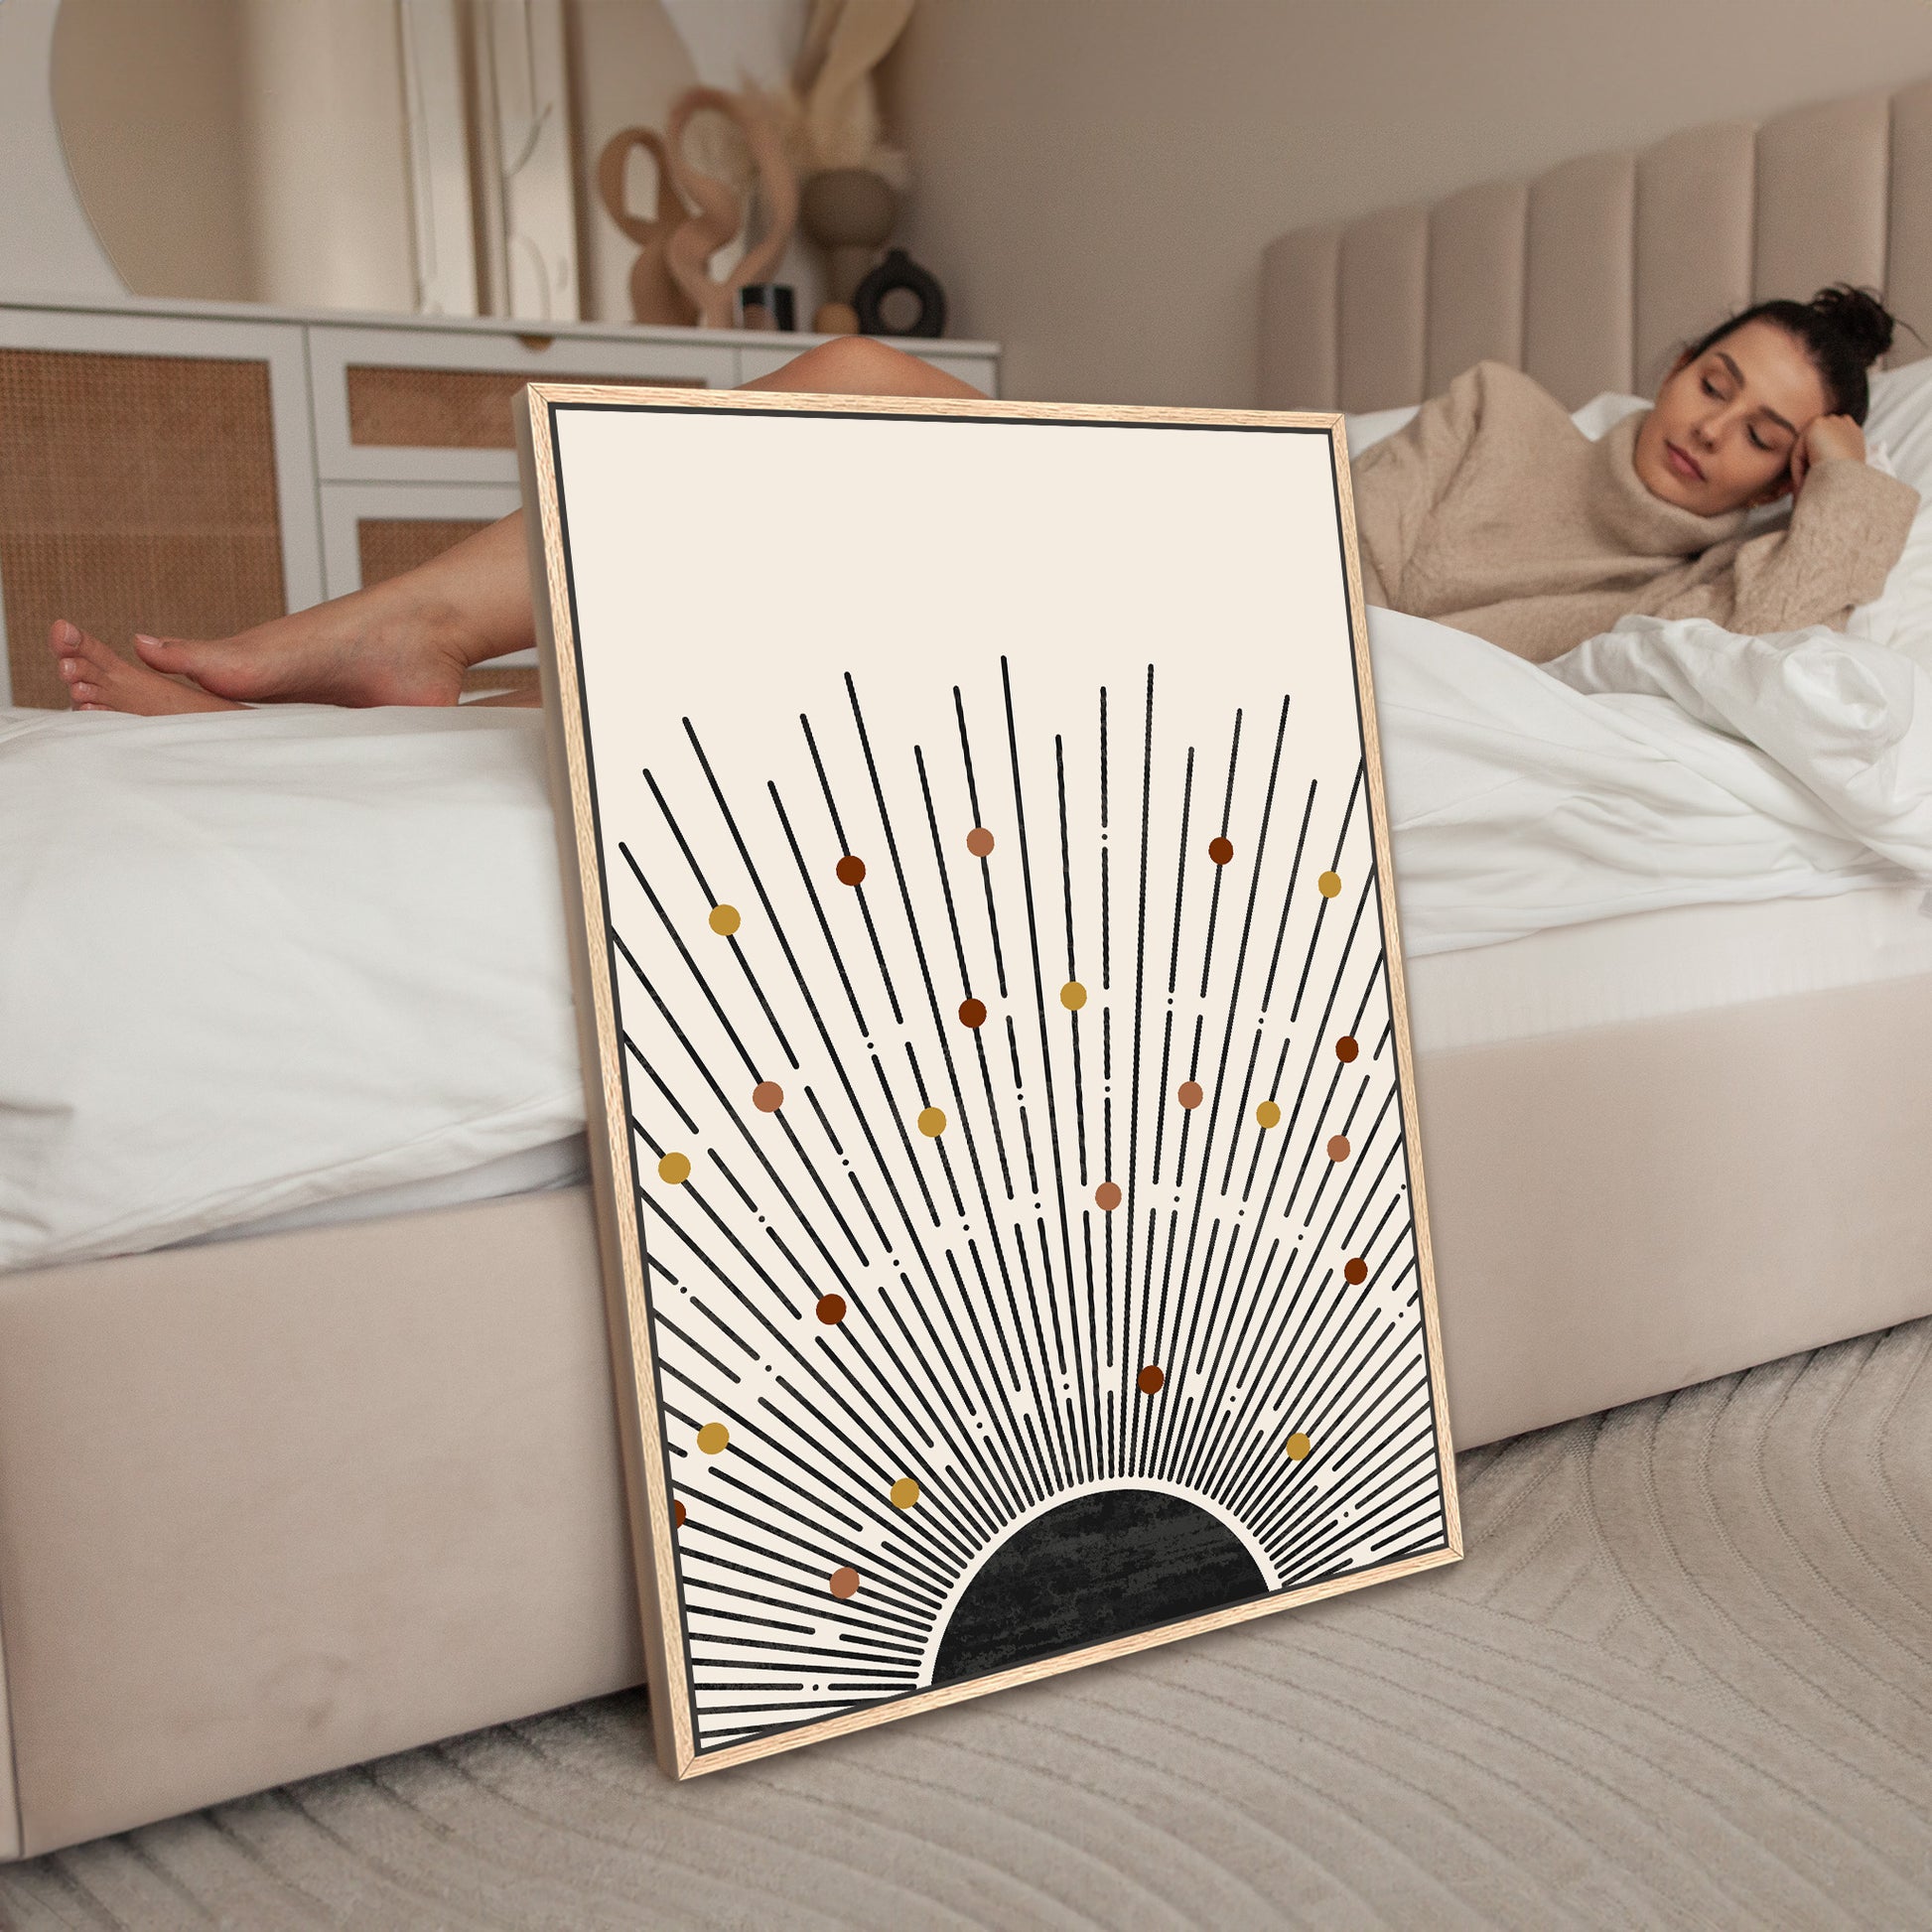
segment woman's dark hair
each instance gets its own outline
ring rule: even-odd
[[[1685,362],[1693,362],[1744,324],[1761,318],[1785,330],[1804,347],[1826,386],[1831,414],[1845,414],[1863,425],[1868,406],[1867,368],[1890,348],[1897,323],[1873,291],[1840,283],[1819,290],[1808,303],[1779,298],[1758,303],[1725,320],[1685,351]]]

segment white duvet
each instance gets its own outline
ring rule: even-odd
[[[557,1140],[584,1118],[539,719],[529,712],[288,708],[166,719],[0,712],[0,1267],[128,1251],[384,1186],[434,1179]],[[1835,893],[1932,876],[1932,680],[1899,651],[1821,628],[1778,638],[1737,637],[1701,621],[1630,621],[1543,668],[1435,622],[1373,611],[1370,633],[1404,948],[1415,957],[1647,907]]]

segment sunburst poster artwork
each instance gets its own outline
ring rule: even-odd
[[[681,1777],[1454,1560],[1460,1553],[1374,717],[1337,417],[538,387],[522,424],[552,746],[578,953],[595,1162],[659,1755]]]

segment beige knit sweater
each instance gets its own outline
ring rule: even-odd
[[[1350,467],[1366,602],[1445,621],[1536,662],[1551,660],[1629,614],[1704,618],[1742,633],[1776,632],[1822,622],[1841,628],[1853,608],[1877,596],[1902,549],[1919,498],[1915,488],[1859,461],[1829,459],[1810,470],[1786,526],[1746,538],[1744,510],[1708,518],[1664,502],[1645,488],[1631,462],[1641,411],[1592,443],[1576,428],[1560,403],[1531,378],[1498,362],[1481,362],[1458,377],[1401,431],[1372,447]]]

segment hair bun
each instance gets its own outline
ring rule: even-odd
[[[1841,282],[1818,291],[1807,306],[1848,345],[1863,366],[1868,367],[1890,348],[1895,335],[1895,320],[1873,291]]]

